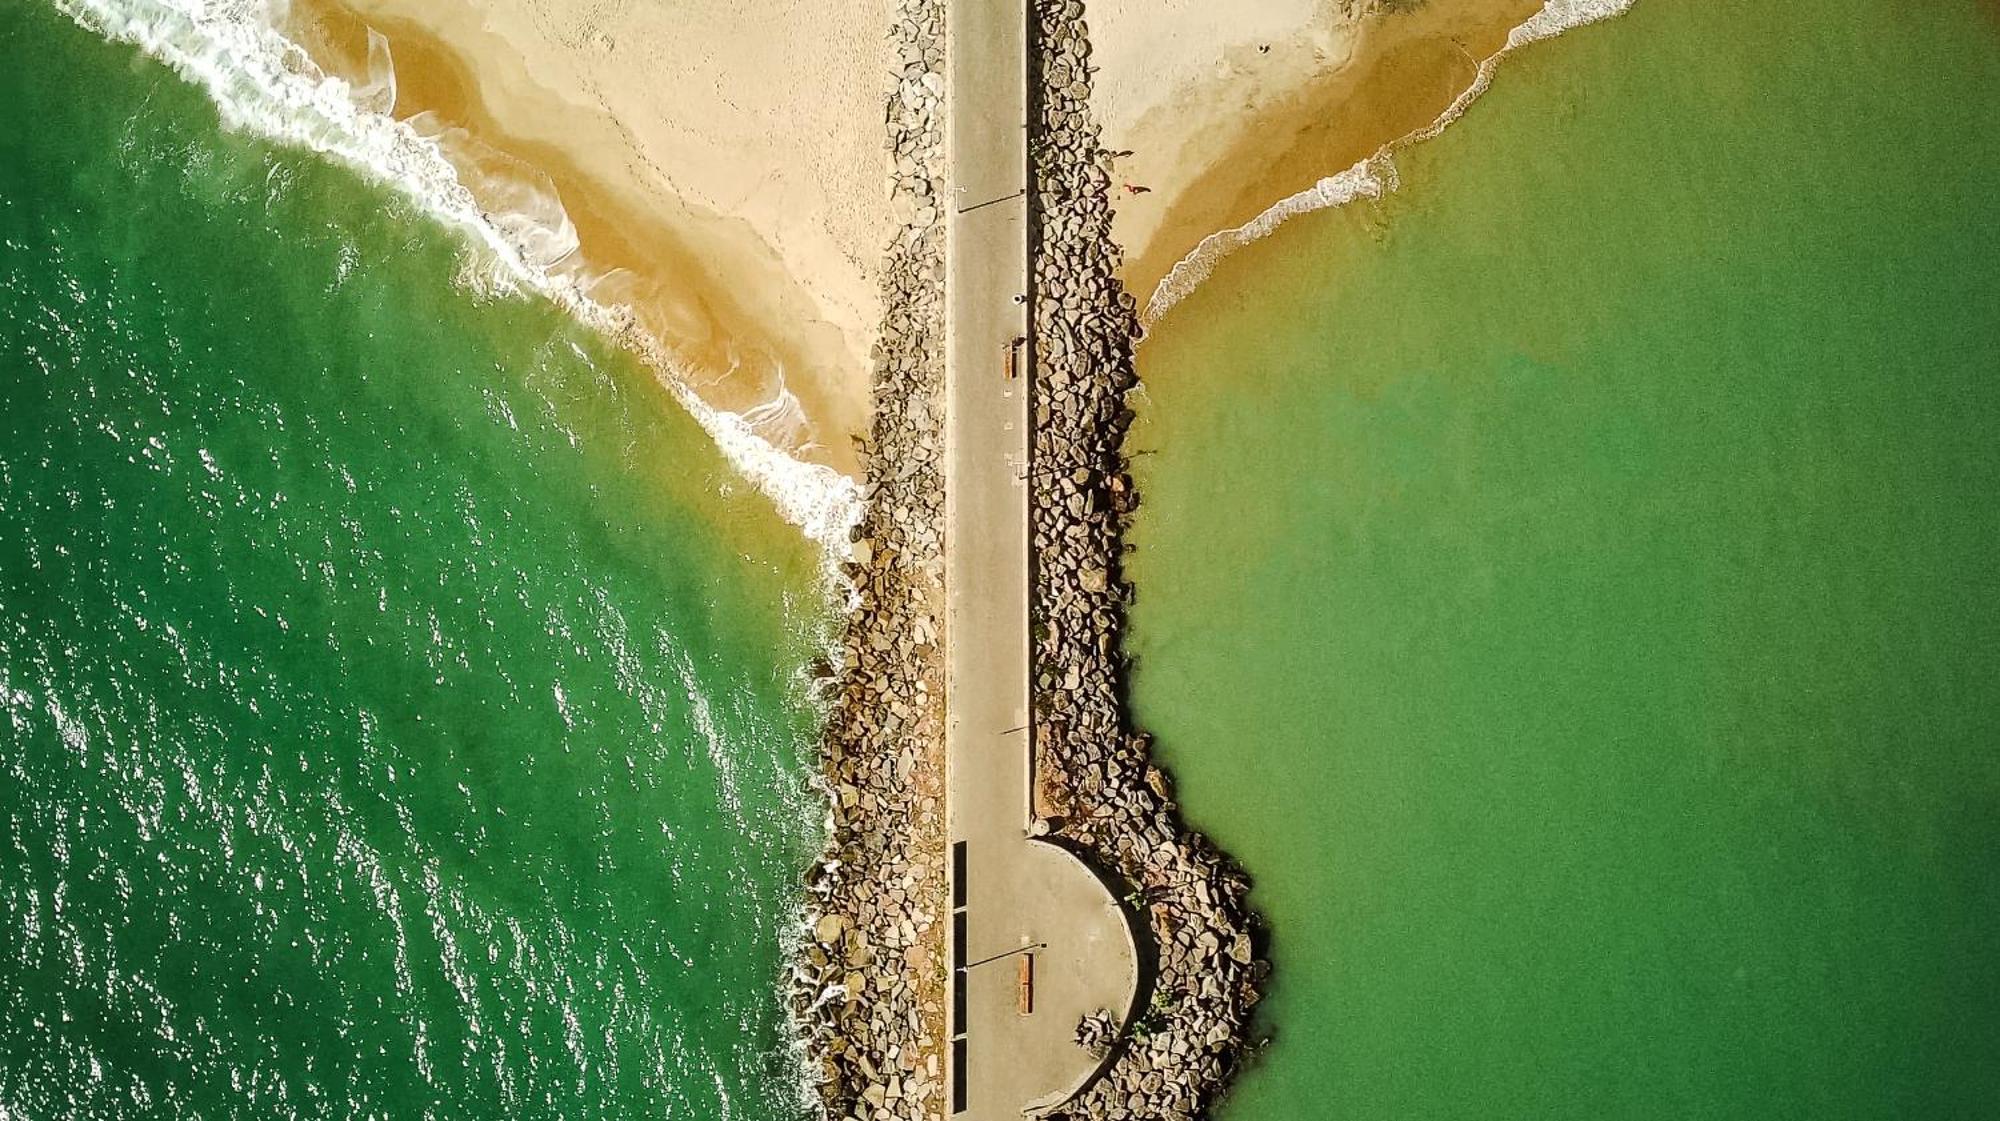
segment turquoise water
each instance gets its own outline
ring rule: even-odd
[[[1230,260],[1141,346],[1149,396],[1133,439],[1145,493],[1135,554],[1138,714],[1158,734],[1193,816],[1251,869],[1273,936],[1272,1046],[1220,1113],[1224,1121],[1318,1118],[1966,1118],[1994,1116],[2000,1085],[2000,454],[2000,28],[1989,5],[1641,0],[1629,15],[1521,53],[1462,122],[1401,160],[1403,189],[1380,204],[1305,217]]]
[[[805,789],[813,722],[798,676],[825,628],[816,559],[634,363],[535,301],[475,298],[456,285],[459,245],[387,196],[316,160],[222,132],[205,98],[157,66],[80,31],[38,2],[0,0],[0,625],[0,1117],[769,1117],[794,1115],[799,1082],[783,1041],[779,940],[817,836],[815,801]]]

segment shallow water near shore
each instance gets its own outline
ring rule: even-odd
[[[1992,559],[2000,545],[2000,232],[1989,211],[2000,192],[2000,24],[1970,0],[1900,10],[1859,0],[1807,5],[1641,0],[1630,14],[1521,52],[1463,121],[1400,159],[1403,187],[1384,201],[1303,217],[1229,260],[1140,347],[1149,396],[1131,441],[1146,500],[1135,529],[1137,715],[1159,738],[1191,817],[1253,871],[1277,969],[1264,1020],[1276,1039],[1219,1112],[1224,1121],[1424,1117],[1971,1117],[2000,1102],[2000,875],[2000,589]]]
[[[795,1115],[801,1087],[778,996],[783,940],[823,811],[807,787],[814,722],[799,676],[828,626],[817,556],[637,364],[542,301],[477,297],[460,286],[462,245],[388,195],[317,159],[221,131],[204,95],[127,47],[106,44],[33,0],[0,0],[0,378],[0,708],[0,1117],[774,1117]]]

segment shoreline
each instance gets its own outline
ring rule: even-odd
[[[1511,31],[1541,9],[1543,0],[1463,0],[1457,3],[1430,3],[1409,11],[1367,11],[1317,29],[1323,43],[1251,73],[1243,63],[1204,87],[1188,87],[1142,112],[1124,129],[1107,129],[1106,147],[1134,153],[1115,164],[1120,181],[1149,185],[1148,194],[1117,193],[1114,233],[1127,252],[1121,277],[1144,305],[1175,266],[1216,232],[1241,227],[1274,205],[1436,121],[1476,78],[1481,61],[1500,49]]]
[[[754,428],[756,419],[712,406],[695,391],[693,373],[625,305],[596,299],[591,278],[550,253],[542,231],[506,225],[483,207],[435,142],[365,103],[370,91],[322,69],[300,45],[254,12],[213,12],[187,0],[53,0],[57,10],[88,31],[143,52],[204,92],[218,113],[222,128],[309,152],[347,169],[464,239],[466,253],[457,283],[481,298],[514,296],[545,299],[636,355],[652,369],[661,388],[690,413],[735,469],[770,500],[781,516],[823,547],[831,571],[837,541],[853,523],[860,499],[852,476],[789,454]]]
[[[1397,188],[1396,155],[1406,148],[1434,138],[1459,119],[1487,91],[1505,57],[1516,50],[1578,27],[1622,15],[1637,0],[1548,0],[1534,14],[1509,30],[1503,43],[1480,61],[1464,89],[1428,124],[1397,136],[1344,170],[1320,178],[1310,186],[1272,203],[1247,222],[1210,233],[1170,268],[1153,287],[1141,319],[1147,328],[1203,283],[1224,258],[1245,245],[1269,235],[1287,220],[1313,211],[1339,207],[1361,198],[1378,199]]]
[[[601,107],[569,99],[539,83],[530,61],[499,35],[461,14],[414,10],[393,0],[309,0],[294,11],[282,30],[326,70],[361,87],[369,76],[370,30],[385,39],[394,72],[391,116],[430,133],[472,187],[483,178],[496,208],[520,194],[569,225],[576,249],[559,264],[579,276],[599,302],[631,307],[639,325],[671,354],[693,393],[711,408],[743,417],[764,439],[789,455],[857,477],[860,468],[850,436],[866,428],[865,357],[880,313],[865,258],[836,259],[824,246],[785,253],[770,225],[704,206],[676,183],[633,129]],[[830,202],[867,212],[848,224],[865,229],[887,228],[887,200],[855,182]],[[871,186],[880,179],[882,159],[871,144],[866,173],[847,176]],[[757,168],[731,171],[750,188]]]
[[[583,298],[629,320],[665,352],[675,394],[740,423],[779,454],[859,479],[865,470],[855,441],[871,423],[867,358],[885,313],[878,245],[935,196],[894,196],[879,189],[882,174],[901,171],[858,125],[828,138],[846,159],[836,188],[815,162],[823,205],[846,211],[841,254],[786,245],[749,195],[725,211],[706,207],[659,163],[596,85],[597,102],[540,81],[581,51],[616,52],[618,39],[592,24],[592,43],[545,43],[540,54],[480,22],[466,0],[430,7],[407,0],[300,0],[279,29],[326,73],[433,144],[479,204],[482,223]],[[1391,14],[1334,0],[1254,0],[1239,21],[1171,0],[1154,20],[1136,0],[1099,0],[1107,23],[1142,40],[1094,47],[1089,70],[1105,148],[1112,148],[1113,239],[1125,248],[1118,275],[1154,318],[1230,247],[1296,211],[1342,200],[1305,197],[1440,122],[1488,74],[1514,32],[1551,8],[1623,7],[1616,0],[1464,0]],[[572,0],[494,5],[489,12],[515,20],[577,14]],[[654,122],[712,147],[735,140],[719,123]],[[763,152],[781,132],[766,120],[745,150],[780,164],[819,156]],[[608,67],[602,89],[655,84],[682,90],[671,80]],[[892,75],[869,74],[865,113],[842,111],[872,121]],[[879,44],[887,18],[862,32],[850,14],[833,31]],[[1147,44],[1160,45],[1160,84],[1139,81]],[[755,181],[761,169],[724,157],[730,181]],[[726,22],[696,30],[712,39],[744,30]],[[1117,189],[1142,178],[1158,184],[1144,195]],[[857,66],[850,58],[834,67],[852,84]],[[1258,36],[1286,34],[1297,42],[1256,43]],[[1221,40],[1191,42],[1198,31]]]
[[[464,0],[434,10],[402,0],[302,0],[282,29],[328,72],[364,89],[371,76],[371,34],[386,40],[394,118],[417,125],[451,160],[469,186],[491,179],[483,198],[522,194],[566,227],[554,239],[576,246],[558,265],[597,303],[631,308],[637,325],[663,347],[685,388],[711,410],[735,415],[780,453],[860,479],[866,471],[855,442],[870,424],[867,358],[884,314],[879,254],[846,247],[844,260],[782,252],[768,221],[710,209],[687,197],[604,102],[591,104],[542,84],[520,44],[467,17]],[[1539,0],[1466,0],[1400,12],[1341,13],[1311,0],[1261,0],[1245,27],[1219,47],[1184,42],[1203,17],[1182,10],[1164,15],[1180,85],[1162,94],[1115,89],[1103,97],[1104,147],[1132,154],[1111,162],[1113,237],[1124,249],[1119,275],[1152,320],[1220,255],[1218,248],[1283,205],[1438,123],[1506,48],[1508,36],[1544,8]],[[845,176],[839,192],[847,206],[865,198],[876,246],[924,200],[871,190],[891,162],[871,140],[868,169]],[[1129,46],[1096,49],[1094,87],[1136,84],[1119,74],[1143,62]],[[1132,0],[1103,0],[1107,21],[1127,30],[1148,25]],[[1259,57],[1250,30],[1296,34]],[[1146,194],[1128,194],[1117,187],[1142,180],[1159,185]]]

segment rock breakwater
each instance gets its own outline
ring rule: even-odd
[[[1244,900],[1248,882],[1216,848],[1180,821],[1168,782],[1126,713],[1121,639],[1130,592],[1119,567],[1125,524],[1139,501],[1120,449],[1131,415],[1136,306],[1115,277],[1120,253],[1110,236],[1110,179],[1090,105],[1089,41],[1079,0],[1033,0],[1030,88],[1032,338],[1031,600],[1037,830],[1069,845],[1121,886],[1150,943],[1142,945],[1145,1000],[1129,1023],[1107,1010],[1078,1024],[1078,1045],[1108,1057],[1100,1078],[1050,1117],[1120,1121],[1190,1118],[1202,1112],[1234,1067],[1267,964],[1260,959]],[[905,0],[891,34],[900,69],[885,111],[895,196],[904,221],[885,258],[885,317],[875,356],[873,426],[860,448],[868,477],[847,574],[855,596],[838,657],[822,677],[832,705],[819,763],[830,812],[828,850],[807,875],[806,931],[789,985],[792,1007],[826,1116],[857,1121],[945,1118],[946,866],[943,633],[944,233],[944,3]]]
[[[886,317],[874,349],[873,426],[859,447],[867,472],[862,514],[845,569],[854,597],[836,666],[824,678],[833,695],[819,763],[831,815],[827,850],[807,875],[807,930],[790,982],[792,1008],[827,1116],[872,1121],[914,1121],[942,1116],[946,945],[942,618],[943,596],[943,171],[944,9],[939,0],[905,0],[891,34],[900,70],[885,111],[894,198],[904,221],[886,255],[882,282]]]
[[[1121,447],[1133,415],[1125,397],[1138,386],[1132,352],[1139,328],[1134,301],[1116,278],[1121,252],[1111,236],[1111,177],[1091,106],[1090,46],[1082,0],[1035,0],[1031,51],[1033,340],[1032,601],[1037,807],[1053,836],[1068,840],[1126,886],[1151,938],[1150,983],[1135,1023],[1118,1024],[1105,1073],[1056,1116],[1114,1121],[1193,1118],[1213,1099],[1242,1053],[1245,1027],[1269,964],[1260,955],[1245,897],[1249,882],[1213,844],[1181,822],[1166,775],[1150,760],[1150,739],[1133,728],[1125,702],[1126,664],[1120,641],[1131,591],[1120,573],[1124,530],[1139,501]]]

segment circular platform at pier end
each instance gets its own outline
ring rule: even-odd
[[[1073,853],[1057,844],[1020,837],[964,848],[962,908],[965,952],[957,959],[962,977],[954,977],[955,1025],[964,1029],[955,1048],[947,1099],[947,1116],[974,1119],[1015,1119],[1064,1104],[1089,1084],[1104,1061],[1075,1042],[1079,1019],[1102,1009],[1123,1025],[1132,1014],[1140,979],[1135,930],[1130,917],[1101,878]]]

